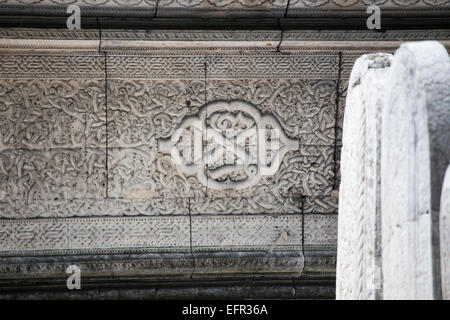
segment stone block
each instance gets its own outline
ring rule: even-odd
[[[14,149],[3,151],[0,155],[0,161],[3,172],[0,179],[0,185],[2,186],[1,201],[6,202],[17,202],[23,205],[29,204],[36,200],[64,200],[88,198],[101,198],[106,196],[106,168],[105,149],[79,148],[67,149],[60,148],[47,150],[30,150]]]
[[[105,83],[104,79],[91,79],[87,78],[75,79],[76,74],[67,74],[66,71],[53,75],[48,75],[53,79],[27,79],[11,78],[14,74],[7,74],[4,68],[5,74],[0,74],[0,95],[2,99],[0,106],[0,149],[27,149],[104,147],[106,140],[106,128]],[[20,71],[25,74],[24,70],[31,71],[25,64]],[[75,77],[71,79],[57,79],[57,77],[68,77]],[[57,60],[51,63],[59,64]],[[20,60],[15,62],[21,64]]]
[[[238,197],[239,196],[232,197],[225,195],[221,195],[219,191],[216,196],[204,197],[195,197],[190,200],[190,212],[194,215],[219,215],[234,214],[238,215],[243,214],[299,214],[302,212],[301,203],[301,198],[286,197],[272,191],[266,185],[259,188],[254,189],[259,191],[259,193]]]
[[[122,17],[130,16],[139,17],[154,17],[156,9],[157,0],[146,0],[142,1],[138,0],[109,0],[95,1],[74,0],[69,2],[65,0],[8,0],[8,2],[4,4],[0,4],[0,12],[28,14],[36,14],[36,12],[45,13],[47,15],[67,15],[67,9],[71,4],[80,7],[81,15],[89,17],[105,16]]]

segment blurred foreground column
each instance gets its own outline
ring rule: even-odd
[[[389,80],[386,85],[386,100],[382,118],[381,206],[382,214],[382,245],[383,299],[441,299],[439,233],[439,216],[441,189],[445,171],[449,162],[450,144],[450,61],[444,46],[434,41],[403,44],[395,54]]]
[[[344,118],[343,145],[341,163],[342,182],[340,188],[338,227],[338,238],[336,299],[375,299],[380,298],[381,290],[380,270],[381,266],[380,193],[380,150],[381,128],[381,113],[383,105],[384,86],[390,69],[392,54],[370,54],[360,57],[355,63],[350,78]]]
[[[449,203],[448,183],[443,185],[445,171],[450,162],[450,60],[444,46],[434,41],[403,44],[393,58],[386,54],[365,55],[359,58],[354,65],[349,84],[344,123],[338,227],[337,280],[336,299],[432,299],[449,298],[448,288],[449,258]]]

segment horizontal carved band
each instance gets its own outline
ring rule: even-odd
[[[118,252],[134,250],[152,252],[162,251],[167,252],[182,252],[189,251],[192,244],[192,250],[201,251],[209,249],[214,251],[221,250],[261,250],[273,252],[275,250],[300,250],[302,243],[302,216],[270,216],[258,215],[256,216],[224,216],[216,217],[200,216],[191,218],[187,216],[167,217],[104,218],[90,218],[19,220],[0,220],[0,251],[2,255],[21,254],[28,252],[41,253],[64,250],[74,250],[79,253],[86,252]]]
[[[403,15],[410,10],[440,10],[450,7],[449,0],[383,0],[379,1],[367,0],[253,0],[121,0],[104,0],[100,1],[84,0],[74,0],[69,3],[65,0],[1,0],[0,5],[0,12],[11,13],[30,13],[36,15],[62,15],[69,4],[74,4],[80,7],[85,16],[117,16],[154,17],[172,17],[263,17],[320,16],[329,16],[333,14],[364,14],[366,9],[369,5],[376,4],[386,10],[401,10]]]
[[[450,30],[389,30],[385,32],[374,32],[370,30],[289,30],[282,32],[278,30],[159,30],[129,30],[87,29],[78,30],[56,29],[42,29],[0,28],[0,51],[17,50],[35,50],[58,51],[64,50],[72,52],[77,51],[79,56],[84,51],[96,52],[100,51],[115,52],[154,53],[167,54],[171,51],[178,55],[189,52],[206,52],[210,55],[221,54],[210,49],[214,48],[234,52],[243,50],[261,52],[292,52],[306,50],[334,51],[345,50],[362,50],[371,48],[382,49],[395,49],[404,41],[415,41],[431,39],[438,40],[449,46],[450,39]]]

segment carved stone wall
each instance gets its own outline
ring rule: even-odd
[[[216,50],[209,48],[210,42],[199,50],[150,48],[139,51],[128,51],[126,47],[106,47],[104,52],[94,51],[94,33],[61,32],[71,39],[67,48],[54,48],[52,40],[61,36],[57,32],[35,31],[42,39],[36,51],[27,51],[32,45],[24,39],[15,41],[20,34],[33,35],[30,30],[3,30],[5,48],[0,57],[1,119],[1,159],[0,250],[2,257],[0,276],[6,285],[8,279],[24,278],[29,280],[63,276],[68,263],[80,265],[85,275],[109,277],[112,273],[124,276],[136,274],[148,277],[227,277],[263,275],[281,277],[318,276],[328,280],[334,275],[337,198],[332,195],[336,176],[335,139],[339,54],[331,52],[281,54],[273,50],[258,50],[248,45]],[[246,138],[239,151],[214,144],[213,132],[221,132],[227,143]],[[199,145],[203,154],[215,156],[212,163],[191,163],[189,150]],[[195,134],[192,130],[193,119],[201,124],[200,144],[192,145]],[[102,31],[103,38],[112,40],[121,33]],[[236,164],[235,156],[250,157],[250,163]],[[259,137],[251,129],[266,129],[269,137]],[[180,129],[184,138],[193,140],[178,140]],[[270,172],[261,175],[262,168]]]
[[[0,29],[0,256],[0,285],[8,292],[14,291],[14,280],[20,279],[26,283],[52,282],[65,287],[65,268],[71,264],[79,265],[84,275],[98,285],[97,279],[137,277],[161,281],[208,280],[263,277],[289,281],[289,289],[284,297],[307,297],[311,286],[326,280],[328,289],[335,275],[339,173],[342,127],[347,86],[351,68],[357,57],[370,50],[393,50],[404,40],[434,37],[448,43],[450,36],[447,30],[388,32],[384,33],[325,31],[179,31],[161,30],[157,32],[97,29],[78,31],[43,29]],[[210,155],[217,149],[217,158],[211,163],[194,161],[194,141],[200,141],[200,154]],[[212,128],[222,133],[225,144],[222,149],[214,143]],[[267,136],[254,135],[253,128],[267,129]],[[244,167],[235,160],[243,156],[252,160]],[[239,148],[234,150],[225,145],[236,141]],[[200,123],[201,134],[196,136],[195,123]],[[270,170],[270,174],[258,175],[262,168]]]

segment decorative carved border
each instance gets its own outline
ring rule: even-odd
[[[62,250],[76,250],[77,253],[118,252],[128,249],[134,250],[140,248],[147,252],[172,251],[184,252],[193,247],[203,250],[209,248],[216,251],[220,249],[235,251],[244,250],[294,250],[301,249],[302,241],[302,216],[290,216],[286,215],[278,216],[254,215],[252,216],[223,216],[217,217],[205,216],[197,217],[181,216],[159,217],[121,217],[44,219],[8,220],[0,220],[0,255],[13,255],[28,254],[39,255],[54,251],[58,252]]]
[[[151,247],[155,251],[159,250],[154,248],[165,248],[169,251],[173,249],[177,251],[189,248],[190,241],[189,218],[181,216],[179,217],[167,217],[105,218],[87,218],[53,219],[5,220],[0,220],[0,251],[3,253],[18,252],[26,250],[102,249]]]
[[[105,0],[101,1],[81,0],[74,0],[69,3],[65,0],[1,0],[0,5],[0,12],[22,14],[27,13],[35,15],[62,15],[69,4],[75,4],[81,7],[85,16],[117,16],[166,17],[188,16],[193,17],[277,17],[306,16],[319,17],[343,15],[356,15],[361,16],[365,14],[365,9],[370,5],[375,4],[386,10],[396,10],[396,14],[408,15],[409,11],[416,10],[437,11],[450,9],[450,0],[290,0],[168,0]]]
[[[12,279],[33,279],[38,280],[54,278],[53,282],[58,282],[58,278],[64,278],[64,283],[67,276],[65,272],[68,265],[75,264],[82,270],[85,283],[96,281],[100,277],[108,279],[113,272],[115,276],[119,275],[125,280],[129,277],[163,280],[168,279],[175,282],[185,278],[194,278],[199,279],[211,277],[218,278],[254,277],[255,275],[281,278],[286,277],[301,276],[304,265],[304,258],[301,250],[283,251],[270,253],[264,252],[242,252],[198,253],[194,254],[186,253],[143,253],[138,256],[126,254],[116,255],[96,255],[95,260],[90,256],[71,255],[40,257],[3,258],[4,263],[0,265],[0,287],[3,280]],[[92,275],[95,279],[89,280]]]
[[[186,53],[208,53],[208,55],[219,55],[226,51],[251,52],[260,54],[266,51],[286,53],[298,51],[320,51],[324,52],[374,50],[394,50],[404,41],[437,40],[450,48],[450,30],[395,30],[383,32],[375,32],[367,30],[327,30],[323,31],[305,30],[290,30],[282,32],[278,30],[188,30],[159,30],[155,31],[145,30],[101,30],[97,29],[83,30],[46,29],[0,28],[0,52],[33,50],[56,51],[69,51],[72,56],[74,51],[79,55],[86,55],[88,51],[95,52],[111,52],[117,55],[127,52],[141,54],[141,53],[167,55],[182,55]],[[215,51],[211,49],[221,49]]]

